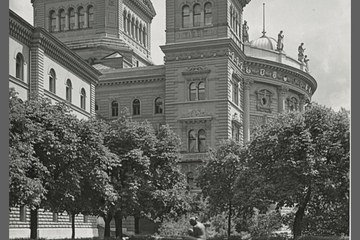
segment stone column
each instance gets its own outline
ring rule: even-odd
[[[60,18],[58,13],[55,14],[56,18],[56,26],[55,30],[56,32],[59,31],[60,27]]]
[[[244,127],[243,131],[244,135],[244,143],[249,142],[250,140],[250,91],[253,80],[247,79],[245,79],[244,82]]]
[[[79,12],[75,11],[75,22],[74,29],[78,29],[79,27],[79,22],[78,13]]]
[[[69,30],[69,13],[68,10],[65,14],[65,26],[64,30],[67,31]]]
[[[88,15],[88,10],[84,10],[84,28],[88,28],[88,20],[89,22]]]
[[[288,87],[284,86],[286,85],[281,85],[283,86],[278,87],[278,112],[280,113],[284,112],[285,108],[285,96],[288,91]]]

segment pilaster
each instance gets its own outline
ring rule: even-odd
[[[278,109],[279,113],[280,113],[284,112],[285,108],[285,96],[289,89],[289,88],[284,85],[283,85],[279,87],[278,88]]]

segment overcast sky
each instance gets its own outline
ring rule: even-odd
[[[266,35],[276,39],[280,30],[283,30],[284,36],[284,50],[286,54],[297,59],[297,47],[303,42],[306,49],[305,53],[310,60],[309,65],[311,75],[317,80],[318,88],[314,94],[312,100],[338,110],[342,107],[350,110],[350,12],[351,5],[349,0],[253,0],[244,8],[244,20],[248,21],[250,40],[256,39],[262,35],[263,23],[263,3],[265,3],[265,23]],[[155,64],[163,64],[163,54],[159,46],[165,45],[165,0],[152,0],[157,13],[152,23],[152,57]],[[9,0],[10,8],[30,23],[33,23],[32,5],[30,0]]]

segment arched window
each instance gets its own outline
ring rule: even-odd
[[[85,110],[86,108],[86,92],[84,88],[81,89],[80,100],[80,107]]]
[[[22,54],[20,53],[19,52],[16,56],[16,78],[23,80],[24,80],[24,59]]]
[[[189,87],[189,100],[191,101],[195,101],[196,99],[196,93],[197,89],[196,87],[196,83],[191,83]]]
[[[212,23],[212,4],[209,2],[207,2],[204,6],[204,24],[207,25],[211,25]]]
[[[132,17],[131,22],[131,36],[134,37],[135,35],[135,19],[136,18]]]
[[[184,5],[186,6],[183,6],[182,11],[182,26],[183,28],[187,28],[190,27],[190,9],[188,5]]]
[[[70,8],[68,12],[69,16],[69,28],[70,30],[74,30],[75,28],[75,10],[72,8]]]
[[[142,33],[143,26],[141,22],[139,25],[139,41],[141,45],[143,42],[143,31]]]
[[[294,111],[298,111],[299,109],[299,105],[298,100],[294,97],[290,97],[292,98],[288,98],[286,102],[286,107],[288,112]]]
[[[124,32],[127,32],[127,14],[126,10],[124,10],[123,15],[123,26]]]
[[[139,23],[136,19],[135,28],[135,38],[138,42],[139,33],[138,35],[139,29]]]
[[[147,47],[147,35],[146,28],[144,25],[143,30],[143,43],[144,47]]]
[[[85,14],[84,9],[83,7],[79,7],[78,10],[78,27],[79,29],[83,29],[84,28],[85,20]]]
[[[159,97],[155,99],[155,114],[162,114],[163,112],[163,102],[162,98]]]
[[[204,82],[200,82],[198,85],[198,100],[205,100],[205,84]]]
[[[195,4],[193,8],[193,26],[196,27],[201,25],[201,9],[202,11],[200,4]]]
[[[66,100],[70,102],[72,102],[72,84],[70,79],[67,79],[66,86]]]
[[[188,187],[191,189],[194,187],[194,178],[195,180],[194,173],[192,172],[188,172],[186,175]]]
[[[133,115],[140,115],[140,101],[139,99],[135,99],[134,101],[133,99],[133,105],[132,103],[133,107]]]
[[[130,36],[131,32],[131,18],[130,13],[128,13],[127,22],[127,32]]]
[[[88,20],[87,18],[88,23],[88,27],[91,28],[93,27],[94,21],[94,7],[91,5],[89,5],[87,10],[88,14]]]
[[[238,17],[238,13],[236,13],[235,22],[235,31],[237,35],[238,33],[238,28],[239,22]]]
[[[191,152],[196,152],[196,134],[194,130],[190,130],[188,134],[188,151]]]
[[[112,117],[117,117],[118,115],[118,103],[115,99],[111,104],[111,107]]]
[[[50,23],[50,32],[55,32],[56,30],[56,20],[57,20],[55,11],[51,10],[53,11],[50,11],[49,17]]]
[[[52,69],[50,70],[49,79],[49,91],[53,93],[57,92],[56,91],[56,74],[54,70]]]
[[[199,129],[198,136],[198,151],[201,152],[206,152],[206,135],[205,130],[201,129],[200,131]]]
[[[64,9],[60,9],[59,12],[60,23],[59,26],[59,31],[63,31],[65,30],[66,20],[65,15],[65,11]]]

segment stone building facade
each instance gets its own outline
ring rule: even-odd
[[[249,141],[254,127],[261,124],[266,124],[267,120],[284,111],[302,111],[305,105],[311,98],[317,87],[315,79],[309,74],[306,64],[287,55],[284,50],[277,50],[277,41],[263,33],[260,38],[250,41],[244,37],[246,30],[243,26],[243,12],[251,0],[166,0],[166,43],[161,48],[165,55],[163,65],[154,66],[151,59],[151,22],[156,13],[150,0],[106,0],[102,1],[86,0],[32,0],[34,8],[34,26],[44,28],[101,73],[95,92],[94,110],[99,117],[106,119],[116,119],[125,107],[134,120],[149,120],[156,128],[163,124],[168,124],[182,139],[181,151],[182,155],[181,166],[187,177],[190,187],[195,187],[196,167],[207,160],[207,150],[217,145],[220,140],[232,138],[242,143]],[[128,219],[124,230],[129,233],[145,233],[146,224]]]

